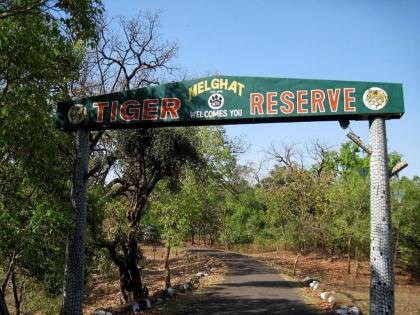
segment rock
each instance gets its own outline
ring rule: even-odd
[[[175,289],[170,287],[171,288],[167,288],[166,290],[166,294],[167,293],[169,297],[173,297],[175,293]]]
[[[335,299],[334,295],[331,295],[328,299],[328,303],[333,306],[334,304],[335,306],[336,301],[336,297]]]
[[[348,307],[347,309],[341,308],[335,310],[335,314],[345,315],[349,315],[350,313]]]
[[[140,307],[139,303],[135,302],[132,304],[132,310],[133,312],[137,312],[140,311]]]
[[[146,303],[146,307],[147,309],[151,309],[152,306],[150,300],[149,299],[145,299]]]
[[[349,307],[350,314],[353,315],[360,315],[361,313],[359,309],[357,308],[359,307],[354,306],[350,308]]]
[[[183,284],[183,286],[182,286],[185,291],[187,291],[192,290],[193,286],[191,282],[186,282],[188,283]]]
[[[206,274],[203,272],[198,272],[196,275],[196,276],[202,278],[203,276],[204,278]]]
[[[333,293],[331,292],[323,292],[320,294],[320,298],[324,300],[326,300],[330,297],[331,297]]]
[[[158,299],[157,297],[154,301],[154,304],[159,305],[163,303],[163,299],[158,297]]]
[[[96,310],[95,313],[95,315],[106,315],[106,311],[102,310]]]
[[[183,285],[178,284],[178,285],[173,286],[173,288],[177,291],[184,293],[185,293],[185,290]]]
[[[304,285],[305,286],[310,286],[311,283],[316,281],[317,283],[318,281],[319,280],[308,277],[305,277],[302,281],[302,282]]]
[[[316,281],[313,282],[312,290],[314,291],[318,289],[320,283]]]

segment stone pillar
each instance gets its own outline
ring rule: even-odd
[[[73,186],[72,193],[73,219],[74,227],[68,238],[66,252],[66,262],[65,269],[64,290],[63,294],[64,296],[62,314],[69,315],[82,315],[82,308],[84,292],[84,264],[85,244],[87,193],[87,179],[86,177],[88,165],[88,141],[89,131],[79,129],[76,134],[76,154],[74,164]]]
[[[394,315],[394,274],[393,269],[392,238],[389,181],[387,157],[387,149],[385,119],[377,117],[370,120],[370,129],[369,138],[371,149],[370,169],[371,191],[370,199],[371,205],[371,232],[370,255],[371,280],[370,285],[370,315]]]

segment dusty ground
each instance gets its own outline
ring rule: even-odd
[[[286,251],[272,252],[263,252],[242,248],[240,252],[256,258],[277,270],[288,279],[301,279],[307,276],[319,279],[322,283],[321,289],[337,291],[337,304],[356,305],[361,308],[364,314],[368,314],[369,296],[369,266],[367,262],[360,263],[359,278],[355,279],[355,265],[352,261],[351,275],[347,275],[347,261],[343,259],[328,260],[318,255],[312,254],[302,256],[299,260],[296,277],[292,273],[295,253]],[[200,288],[192,294],[179,294],[174,301],[147,314],[160,314],[165,315],[173,314],[175,305],[182,305],[187,302],[205,301],[208,291],[208,286],[222,282],[225,267],[219,260],[201,255],[188,255],[184,250],[180,250],[176,253],[172,252],[171,259],[172,280],[173,285],[186,282],[194,274],[201,271],[210,271],[210,276],[201,282]],[[89,294],[86,299],[84,314],[90,314],[97,308],[119,305],[121,301],[117,274],[115,270],[107,275],[95,275],[89,283]],[[420,284],[418,280],[411,277],[400,269],[396,267],[396,314],[413,315],[420,315]],[[163,248],[142,247],[147,259],[144,271],[144,280],[149,289],[151,294],[164,287],[164,279],[163,260],[164,252]],[[306,289],[300,289],[308,304],[317,304],[327,310],[330,306],[322,304],[318,296]]]
[[[182,284],[188,281],[192,276],[198,272],[206,272],[210,276],[205,278],[199,283],[201,287],[220,279],[224,272],[224,264],[217,259],[198,254],[189,254],[184,250],[173,250],[170,257],[171,279],[171,285]],[[105,308],[119,305],[122,303],[121,296],[119,289],[118,270],[112,270],[106,274],[99,274],[93,275],[88,285],[87,294],[84,305],[84,314],[88,315],[93,314],[96,309],[101,308]],[[164,277],[163,260],[165,251],[162,247],[142,246],[142,250],[146,260],[144,263],[144,282],[148,288],[151,295],[164,288]],[[147,313],[150,314],[159,314],[159,309]],[[182,299],[182,296],[177,297]]]
[[[369,302],[369,266],[367,262],[361,263],[359,271],[359,279],[355,278],[355,265],[352,261],[351,275],[347,275],[347,263],[346,259],[334,259],[333,261],[314,254],[305,255],[301,257],[298,264],[296,277],[292,273],[295,257],[295,253],[284,251],[279,252],[257,253],[248,252],[248,255],[252,256],[270,265],[291,278],[297,278],[301,279],[307,276],[313,277],[318,279],[322,282],[321,289],[337,291],[337,304],[355,305],[359,306],[362,310],[364,314],[368,314]],[[408,274],[403,272],[400,268],[396,268],[396,284],[395,288],[396,304],[396,314],[413,315],[420,315],[420,285],[419,281],[413,278]],[[321,300],[309,289],[302,289],[307,298],[311,301],[318,300],[319,305],[327,307],[326,305],[322,305]]]
[[[199,314],[237,315],[254,314],[278,314],[286,315],[293,314],[300,315],[327,314],[327,312],[321,312],[308,303],[304,303],[296,290],[301,285],[299,281],[287,281],[273,269],[251,257],[231,252],[218,251],[207,249],[192,249],[195,251],[200,251],[212,257],[216,257],[224,262],[227,267],[226,273],[223,281],[214,284],[210,287],[198,292],[196,291],[186,299],[171,301],[164,307],[162,314],[168,315]]]

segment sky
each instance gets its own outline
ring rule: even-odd
[[[191,0],[155,0],[151,1],[131,0],[104,0],[107,15],[131,17],[141,11],[156,10],[160,11],[160,32],[163,40],[175,41],[180,45],[175,63],[184,69],[191,79],[217,73],[222,75],[362,81],[403,83],[405,113],[402,118],[387,121],[388,151],[400,152],[409,165],[400,175],[411,177],[420,173],[420,1],[362,0],[345,1],[333,0],[272,0],[213,0],[209,1]],[[284,144],[298,144],[302,146],[317,139],[336,150],[347,140],[346,131],[341,129],[338,122],[313,122],[262,124],[226,126],[228,137],[238,137],[248,145],[248,150],[240,156],[241,163],[267,161],[267,152],[272,145],[280,147]],[[350,129],[368,143],[368,121],[351,121]],[[266,171],[272,163],[266,162]]]

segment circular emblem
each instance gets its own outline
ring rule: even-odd
[[[217,110],[223,107],[224,103],[224,98],[222,94],[218,93],[214,93],[209,97],[208,102],[209,107],[214,110]]]
[[[383,108],[384,108],[387,103],[388,99],[388,96],[385,90],[382,89],[377,87],[371,87],[364,92],[363,97],[363,101],[366,106],[367,107],[372,110],[379,110]]]
[[[88,114],[87,110],[85,106],[81,104],[76,104],[71,107],[68,112],[68,117],[69,121],[73,124],[79,124],[82,122],[87,118]]]

